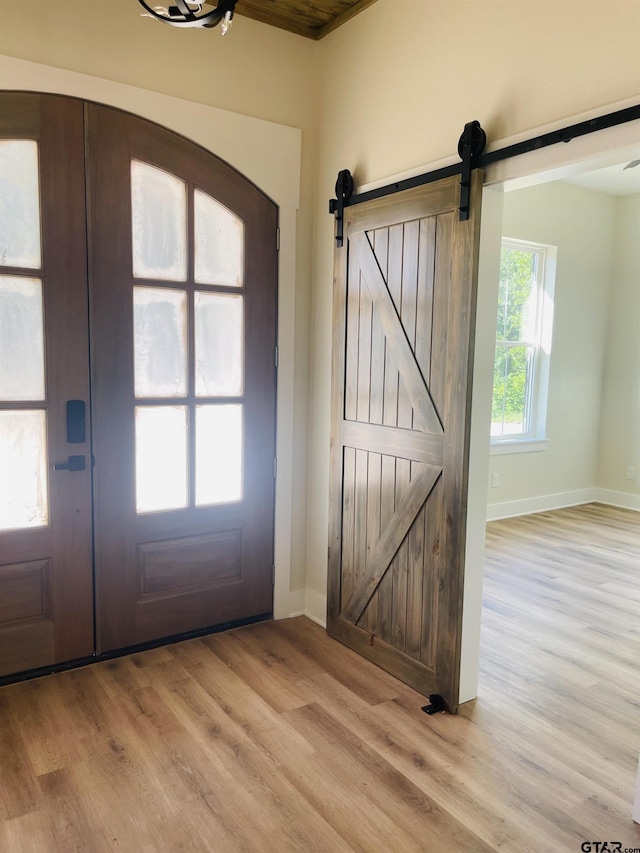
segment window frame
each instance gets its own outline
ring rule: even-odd
[[[497,338],[497,328],[494,350],[494,371],[498,347],[509,349],[517,347],[533,349],[532,366],[529,372],[525,392],[526,399],[525,425],[528,431],[518,434],[490,435],[490,451],[492,455],[526,452],[546,451],[548,445],[547,430],[547,416],[553,316],[557,253],[557,246],[503,236],[501,241],[500,254],[506,249],[531,252],[538,255],[536,282],[535,334],[533,339],[522,339],[514,342]]]

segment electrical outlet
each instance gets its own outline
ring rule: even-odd
[[[499,487],[500,483],[500,474],[496,472],[492,474],[492,479],[491,483],[493,488]]]
[[[628,466],[626,470],[626,479],[630,480],[634,480],[635,478],[635,467],[633,466]]]

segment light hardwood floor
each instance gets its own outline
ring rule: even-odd
[[[620,841],[623,848],[640,848],[640,832],[629,818],[640,741],[638,660],[640,649],[640,515],[594,505],[489,524],[480,695],[457,715],[423,715],[424,698],[329,638],[321,628],[304,618],[256,625],[0,689],[0,852],[11,853],[124,851],[131,853],[218,851],[392,851],[437,851],[447,853],[580,851],[583,841]]]

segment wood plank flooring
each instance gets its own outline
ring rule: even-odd
[[[630,812],[640,741],[638,660],[640,656],[640,514],[592,505],[489,524],[479,698],[455,715],[423,715],[424,698],[333,640],[306,618],[256,625],[0,689],[0,852],[9,853],[125,851],[129,853],[223,851],[363,851],[441,851],[445,853],[580,851],[583,841],[620,841],[622,848],[640,848],[640,830],[631,822]]]

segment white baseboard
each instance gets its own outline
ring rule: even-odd
[[[321,594],[313,590],[306,590],[304,615],[324,628],[326,628],[327,598],[326,595]]]
[[[596,488],[596,501],[616,507],[637,511],[640,511],[640,495],[599,488]]]
[[[538,496],[530,498],[488,505],[487,510],[487,521],[496,520],[547,511],[594,502],[636,511],[640,511],[640,495],[594,487],[592,488]]]
[[[297,590],[291,591],[289,599],[289,609],[288,618],[292,618],[303,615],[325,628],[326,628],[326,620],[327,600],[326,596],[315,591],[306,589],[308,590]]]
[[[488,505],[487,510],[487,520],[489,521],[563,508],[592,502],[598,500],[596,487],[574,491],[552,494]]]
[[[289,609],[288,618],[304,615],[305,611],[305,599],[306,591],[303,589],[299,590],[294,590],[290,592],[289,603]]]

